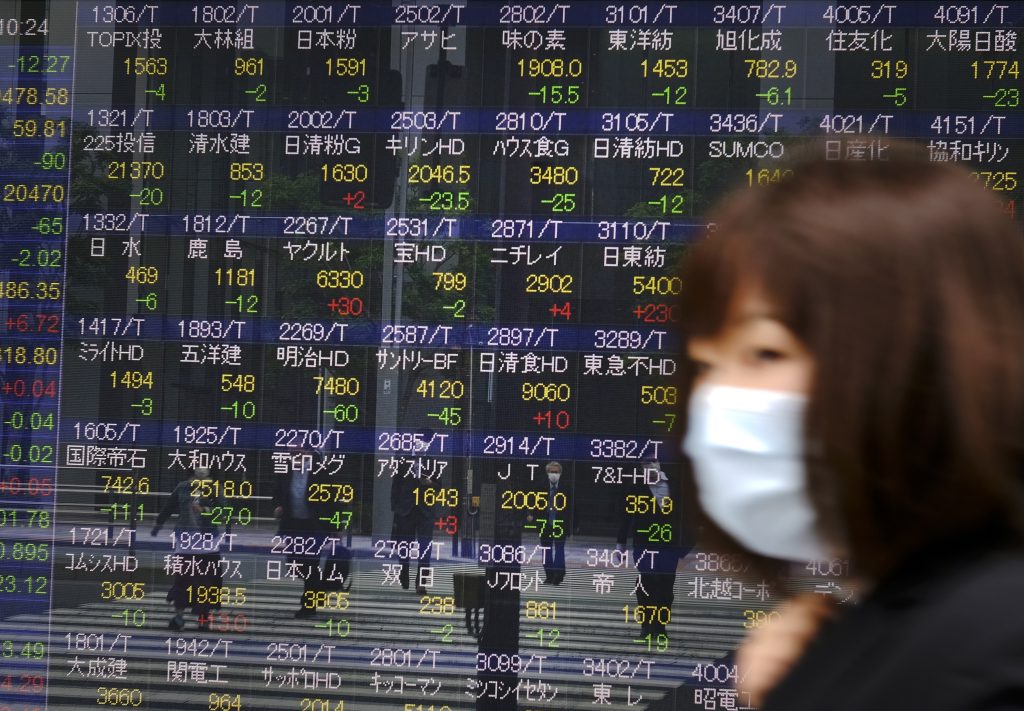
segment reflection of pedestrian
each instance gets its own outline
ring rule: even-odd
[[[392,535],[395,540],[406,545],[402,547],[401,566],[399,581],[404,590],[409,588],[409,569],[410,555],[416,555],[418,560],[415,587],[418,594],[424,594],[426,590],[421,581],[420,570],[430,566],[433,524],[433,509],[425,503],[424,489],[438,486],[421,476],[422,463],[420,458],[426,451],[433,436],[433,431],[428,429],[424,434],[416,438],[415,459],[412,471],[402,472],[392,480],[390,499],[394,519]]]
[[[220,589],[222,582],[219,548],[221,531],[206,514],[218,503],[216,483],[207,468],[195,468],[189,478],[179,483],[170,494],[166,503],[158,515],[150,535],[157,536],[163,525],[172,515],[176,515],[171,566],[174,571],[174,579],[165,599],[174,606],[175,613],[168,624],[168,628],[180,631],[185,627],[184,614],[187,607],[197,615],[199,629],[209,629],[211,610],[220,608]]]
[[[688,552],[687,536],[679,513],[680,499],[675,480],[671,483],[655,459],[644,462],[644,482],[629,486],[624,496],[618,544],[623,547],[632,536],[634,559],[638,574],[636,589],[638,609],[633,619],[641,623],[643,634],[664,635],[671,613],[678,560]]]
[[[547,487],[544,513],[538,517],[536,524],[540,529],[540,539],[542,544],[551,548],[544,560],[545,579],[544,584],[558,585],[564,580],[566,573],[565,548],[566,539],[571,529],[571,516],[572,506],[570,485],[562,477],[562,465],[555,460],[546,464]]]
[[[293,614],[297,618],[315,617],[316,609],[306,594],[317,589],[320,577],[319,554],[324,535],[322,523],[319,519],[318,509],[310,497],[310,486],[318,484],[319,474],[318,458],[312,450],[302,449],[293,456],[287,473],[278,477],[272,499],[275,508],[273,513],[279,522],[278,535],[290,538],[292,543],[289,547],[293,552],[287,558],[288,563],[294,565],[296,574],[302,576],[303,584],[299,609]]]

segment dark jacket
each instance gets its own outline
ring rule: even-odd
[[[554,526],[544,525],[544,534],[539,536],[543,540],[554,540],[558,538],[564,541],[572,535],[575,523],[573,485],[569,474],[563,473],[556,486],[555,493],[558,498],[557,503],[551,495],[551,486],[546,474],[542,474],[535,479],[530,490],[537,493],[542,493],[547,497],[548,510],[532,509],[528,511],[527,523],[535,523],[539,519],[547,519],[549,512],[556,503],[560,506],[565,505],[561,510],[555,509],[553,518],[560,520],[561,535],[556,537],[552,533],[558,530]]]
[[[417,503],[415,489],[421,485],[425,488],[432,486],[439,488],[441,484],[413,476],[407,476],[405,472],[400,472],[392,478],[390,493],[390,502],[392,511],[395,516],[407,516],[414,512],[425,512],[430,510],[424,503]]]
[[[195,532],[216,532],[218,528],[207,514],[215,507],[221,505],[222,501],[219,497],[210,496],[201,498],[192,496],[195,481],[192,477],[178,483],[169,495],[157,516],[155,523],[157,529],[161,528],[171,516],[177,515],[175,527],[178,532],[190,531]]]
[[[695,538],[695,516],[689,511],[687,498],[681,495],[678,478],[669,474],[668,483],[672,504],[671,511],[665,512],[658,508],[650,507],[652,494],[649,485],[642,483],[635,483],[621,489],[617,503],[619,515],[619,527],[617,543],[624,546],[631,540],[634,549],[665,550],[678,558],[684,557],[693,547]]]
[[[944,545],[935,545],[908,560],[861,603],[851,607],[822,631],[789,673],[769,695],[762,711],[874,711],[920,709],[931,711],[1007,711],[1024,707],[1024,549],[1004,542],[996,547],[991,532],[981,532]]]
[[[279,526],[279,534],[298,532],[305,529],[318,530],[324,527],[322,518],[328,518],[337,510],[351,509],[355,504],[333,501],[338,491],[329,485],[345,483],[338,477],[331,477],[323,469],[321,456],[313,455],[312,470],[307,474],[306,493],[306,507],[308,515],[307,519],[300,518],[293,508],[291,486],[296,472],[289,470],[285,475],[278,475],[272,497],[272,503],[275,508],[279,506],[283,509]]]

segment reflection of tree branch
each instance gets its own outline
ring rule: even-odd
[[[318,183],[315,175],[311,173],[294,177],[279,175],[271,175],[267,181],[268,207],[279,213],[285,211],[300,211],[308,213],[323,211],[318,196]]]
[[[113,185],[106,178],[106,166],[116,154],[110,151],[85,151],[85,138],[99,135],[97,130],[81,123],[71,125],[72,146],[70,150],[71,170],[71,187],[68,198],[71,214],[105,210],[112,200],[117,204],[130,204],[129,186]],[[70,223],[63,226],[69,237],[67,258],[68,262],[67,277],[69,284],[103,285],[110,277],[104,261],[81,257],[71,247],[72,243],[82,244],[87,235],[82,221],[72,236]],[[101,308],[102,288],[72,288],[65,290],[67,309],[69,313],[97,312]]]
[[[111,151],[87,151],[84,146],[87,137],[99,136],[98,131],[83,124],[79,123],[71,125],[72,137],[72,160],[70,202],[71,208],[78,211],[103,209],[109,202],[109,194],[113,193],[117,197],[128,201],[129,186],[112,185],[106,178],[105,167],[116,154]],[[105,204],[103,196],[108,198]]]
[[[470,241],[452,240],[430,240],[444,245],[447,251],[446,259],[441,264],[418,262],[404,265],[400,270],[402,280],[400,313],[403,319],[434,322],[445,317],[442,307],[454,298],[464,298],[467,302],[467,320],[488,321],[494,317],[494,307],[487,299],[493,294],[494,272],[489,263],[490,248]],[[358,295],[368,301],[390,291],[391,285],[382,283],[384,259],[392,259],[391,243],[381,238],[357,239],[346,242],[350,253],[340,264],[349,269],[360,271],[365,275],[366,285]],[[306,174],[295,177],[275,176],[267,184],[275,214],[326,214],[318,195],[318,175]],[[323,314],[324,291],[310,289],[307,280],[291,279],[279,284],[281,318],[302,318]],[[455,292],[438,291],[434,286],[433,272],[456,270],[465,272],[471,286],[458,297]],[[374,309],[364,309],[360,317],[344,319],[346,323],[378,330],[381,326]],[[359,211],[359,217],[377,216],[378,210]],[[309,236],[316,241],[330,241],[336,238]],[[426,245],[428,240],[409,240]]]

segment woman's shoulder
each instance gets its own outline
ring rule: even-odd
[[[895,644],[914,649],[914,654],[958,667],[968,667],[1011,659],[1024,666],[1024,615],[1020,612],[1024,597],[1024,547],[1009,546],[985,550],[973,550],[969,555],[965,549],[953,547],[944,556],[940,550],[927,560],[907,560],[897,582],[881,589],[872,604],[881,611],[880,620],[887,620],[901,631],[902,641]]]
[[[955,544],[909,560],[861,602],[844,610],[833,622],[825,626],[788,677],[771,693],[765,708],[798,711],[821,708],[825,699],[834,711],[873,708],[927,708],[937,711],[1009,708],[996,703],[1008,693],[1024,699],[1024,615],[1019,613],[1024,594],[1024,550],[1013,548],[974,549],[974,556],[966,556],[966,549]]]
[[[1008,698],[1024,700],[1024,615],[1020,611],[1024,598],[1024,550],[1014,548],[987,555],[961,566],[953,564],[951,574],[935,582],[935,590],[925,596],[925,603],[915,617],[916,623],[907,633],[912,642],[909,648],[921,662],[920,670],[945,677],[935,691],[963,700],[959,708],[986,709],[1012,707],[1000,705]]]
[[[883,603],[898,604],[904,601],[926,601],[931,605],[943,607],[971,605],[984,600],[1019,599],[1024,590],[1024,545],[1003,539],[982,540],[972,537],[961,541],[952,541],[931,546],[923,552],[904,561],[894,575],[879,587],[877,596]]]
[[[1024,631],[1024,617],[1021,613],[1021,605],[1024,600],[1024,548],[1013,547],[984,555],[973,561],[949,561],[949,572],[925,583],[931,590],[925,589],[925,599],[929,601],[928,607],[938,614],[955,615],[959,625],[974,624],[991,621],[1003,628],[1012,627]],[[1024,634],[1020,643],[1024,649]]]

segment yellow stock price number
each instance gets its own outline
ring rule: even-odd
[[[238,482],[233,480],[201,479],[190,480],[190,496],[194,498],[208,498],[221,497],[231,499],[247,499],[253,497],[253,486],[251,482],[246,480]]]
[[[634,275],[633,280],[633,294],[638,295],[650,294],[653,295],[677,295],[681,293],[681,280],[679,277],[649,276]]]
[[[976,80],[982,79],[989,80],[995,79],[1000,80],[1010,78],[1015,79],[1019,79],[1020,75],[1020,60],[976,60],[970,64],[972,71],[972,78]]]
[[[685,173],[685,169],[680,167],[649,167],[648,170],[651,174],[650,185],[660,187],[685,187],[684,181]]]
[[[118,475],[102,474],[100,477],[103,483],[103,493],[112,493],[120,495],[133,494],[148,495],[151,490],[151,484],[149,476]]]
[[[124,59],[126,75],[133,76],[167,76],[169,65],[167,57],[135,57]]]
[[[526,606],[526,618],[530,619],[553,620],[557,620],[557,603],[552,601],[528,600]]]
[[[345,483],[313,483],[308,486],[307,500],[311,502],[326,503],[324,502],[341,503],[352,503],[355,498],[355,486]]]
[[[100,705],[138,707],[142,705],[143,701],[143,695],[141,690],[137,688],[131,688],[111,687],[101,686],[96,689],[97,696],[96,703]]]
[[[790,169],[774,168],[776,169],[763,168],[758,170],[751,168],[744,172],[748,180],[748,185],[753,186],[755,185],[762,186],[780,182],[783,178],[787,178],[793,176],[793,171]]]
[[[668,405],[674,405],[677,403],[678,393],[676,386],[661,386],[643,385],[641,388],[641,404]]]
[[[256,272],[255,268],[216,268],[214,273],[217,286],[237,286],[242,287],[255,286],[256,282]]]
[[[316,273],[315,282],[317,287],[327,289],[358,289],[362,288],[365,282],[365,277],[363,271],[338,270],[331,269],[327,270],[321,270]]]
[[[15,119],[12,123],[12,135],[16,138],[34,138],[40,135],[45,138],[65,137],[66,133],[66,124],[64,120],[56,120],[48,119],[44,120],[32,119]]]
[[[35,183],[37,184],[4,184],[2,198],[3,202],[16,202],[21,203],[30,202],[37,203],[44,202],[60,203],[64,201],[65,195],[65,185],[55,184]]]
[[[551,508],[557,511],[564,511],[567,505],[567,495],[562,492],[556,492],[552,498],[547,491],[536,491],[506,490],[502,492],[501,508],[511,510],[522,510],[545,511]]]
[[[116,388],[120,387],[128,389],[145,389],[152,390],[154,383],[154,376],[152,371],[138,371],[134,370],[120,371],[115,370],[110,373],[112,388]]]
[[[111,180],[159,180],[165,177],[165,164],[161,161],[115,161],[108,162],[107,171],[107,178]]]
[[[870,75],[872,79],[905,79],[909,74],[909,63],[905,60],[872,60],[870,71]]]
[[[329,699],[304,697],[300,701],[300,706],[299,711],[345,711],[345,702],[341,699]],[[409,709],[412,705],[407,703],[404,708]]]
[[[525,401],[560,402],[567,402],[571,397],[571,386],[564,383],[549,383],[539,382],[537,383],[527,382],[522,384],[521,399]]]
[[[234,60],[234,76],[262,76],[264,71],[264,58],[253,58],[239,57]]]
[[[38,87],[20,87],[10,87],[0,92],[0,103],[15,105],[28,105],[32,106],[40,104],[40,96]],[[69,91],[66,87],[57,88],[49,87],[43,92],[42,103],[46,105],[67,105],[69,100]]]
[[[106,581],[101,581],[101,598],[105,600],[141,600],[145,598],[146,592],[145,588],[146,582]]]
[[[573,287],[574,277],[570,274],[527,274],[525,288],[526,293],[546,293],[569,294],[573,293],[572,285]]]
[[[367,72],[367,62],[365,58],[345,57],[336,57],[325,60],[328,76],[345,77],[358,77],[365,76]]]
[[[8,364],[23,365],[31,363],[33,365],[56,365],[58,358],[57,349],[53,347],[46,347],[38,346],[32,348],[31,354],[25,346],[0,346],[0,364]]]
[[[643,77],[654,76],[664,79],[679,79],[688,77],[688,60],[681,58],[666,58],[651,62],[645,59],[640,62]]]
[[[663,625],[669,624],[671,620],[671,609],[667,606],[645,605],[638,605],[632,606],[627,604],[621,608],[624,613],[624,620],[627,625],[631,622],[638,624],[650,624],[655,623]]]
[[[233,587],[210,585],[190,585],[185,588],[189,603],[232,606],[245,605],[247,598],[247,587],[239,586]]]
[[[325,591],[321,590],[315,591],[310,591],[304,592],[302,606],[307,609],[326,609],[334,611],[344,611],[348,609],[350,604],[348,592],[338,591]]]
[[[530,183],[533,185],[554,185],[558,186],[569,185],[576,185],[579,179],[579,170],[574,166],[564,166],[560,165],[546,166],[541,166],[535,165],[530,167]]]
[[[12,281],[0,281],[0,299],[9,300],[57,300],[61,298],[61,282],[44,282]]]
[[[631,494],[627,494],[626,499],[625,513],[630,514],[637,514],[641,515],[659,512],[665,514],[671,513],[674,507],[673,501],[670,496],[662,496]]]
[[[422,504],[426,506],[438,506],[452,508],[458,507],[459,501],[459,493],[457,489],[451,488],[416,487],[413,491],[414,495],[414,500],[417,505]]]
[[[321,168],[322,180],[326,182],[359,183],[366,182],[368,178],[368,169],[365,164],[357,163],[335,163],[333,164],[323,164]]]
[[[455,612],[454,596],[423,595],[420,599],[421,606],[418,614],[431,615],[453,615]]]
[[[762,626],[781,617],[780,613],[777,611],[754,610],[748,609],[743,611],[744,619],[744,627],[748,629],[754,629]]]
[[[796,60],[790,59],[783,60],[777,59],[744,59],[747,68],[746,78],[769,79],[787,79],[794,78],[798,72],[798,65]]]
[[[247,393],[254,393],[256,388],[256,376],[253,374],[244,374],[222,373],[220,377],[220,391],[227,392],[235,391]]]
[[[985,188],[997,192],[1010,192],[1016,190],[1018,186],[1018,171],[985,171],[976,171],[971,173],[972,177],[983,184]]]
[[[157,267],[144,265],[131,266],[125,274],[125,280],[134,284],[156,284],[159,279],[159,272]]]
[[[564,77],[577,78],[583,75],[583,61],[577,58],[566,59],[558,57],[554,58],[540,58],[520,59],[517,64],[520,77],[539,78],[560,78]]]
[[[434,288],[438,291],[463,291],[467,285],[467,277],[465,273],[461,272],[432,272],[435,281]]]
[[[449,399],[459,399],[463,397],[465,392],[465,387],[463,381],[459,380],[441,380],[425,379],[420,382],[415,391],[422,397],[426,398]]]
[[[209,711],[241,711],[243,707],[240,694],[220,693],[214,692],[209,694],[208,699],[208,707]]]
[[[413,184],[465,184],[471,180],[471,169],[469,165],[425,165],[416,164],[408,166],[408,183]]]
[[[313,376],[316,387],[315,394],[320,394],[323,392],[336,396],[353,396],[359,394],[361,387],[361,383],[359,379],[355,377],[329,376]]]
[[[229,168],[229,179],[232,181],[251,181],[256,182],[263,181],[265,177],[265,165],[261,162],[231,162]]]

